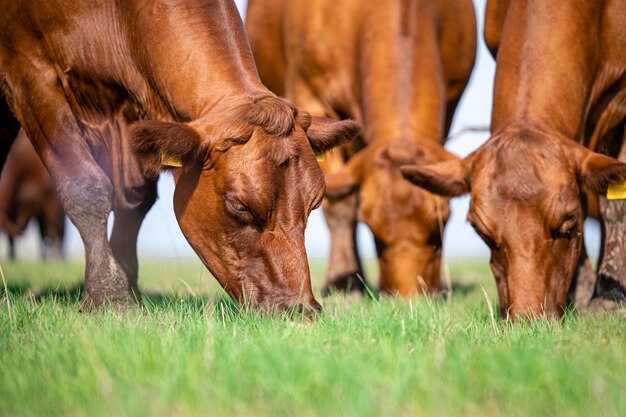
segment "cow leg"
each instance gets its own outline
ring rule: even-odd
[[[20,127],[19,123],[12,113],[4,96],[0,91],[0,174],[1,172],[12,144],[18,133]]]
[[[40,231],[43,243],[42,248],[42,259],[60,260],[64,259],[64,252],[63,245],[65,221],[65,214],[55,194],[47,196],[41,216],[39,217]]]
[[[133,295],[139,302],[141,298],[138,284],[137,237],[142,223],[146,215],[156,200],[156,181],[149,188],[142,204],[135,208],[128,210],[115,210],[115,219],[110,241],[110,245],[115,258],[124,271],[128,280]]]
[[[62,160],[75,160],[79,157],[83,159],[82,167],[77,171],[64,169],[57,159],[44,159],[57,187],[62,204],[69,218],[79,231],[85,247],[86,265],[84,290],[81,297],[83,308],[89,309],[111,303],[117,307],[135,303],[128,279],[123,269],[115,259],[107,238],[107,220],[112,209],[113,187],[108,177],[97,165],[88,150],[81,152],[63,152]]]
[[[44,260],[61,260],[64,258],[63,253],[63,245],[62,238],[56,230],[49,225],[46,219],[43,218],[39,219],[41,240],[41,258]]]
[[[326,295],[333,291],[353,292],[365,292],[364,275],[357,247],[356,238],[357,214],[358,205],[356,193],[339,202],[331,203],[325,200],[322,206],[327,224],[329,228],[331,241],[326,283],[323,289],[323,294]]]
[[[602,229],[602,235],[601,250],[596,283],[590,306],[592,310],[606,309],[611,310],[623,305],[626,301],[626,200],[607,200],[605,195],[601,195],[598,202]],[[626,146],[622,146],[617,159],[622,162],[626,162]],[[626,139],[626,131],[622,142]]]
[[[11,261],[15,261],[16,257],[15,246],[14,237],[12,236],[8,236],[9,254],[9,258]]]
[[[594,291],[594,287],[596,280],[596,275],[587,254],[585,244],[583,242],[576,272],[575,272],[568,294],[568,305],[573,305],[576,309],[581,310],[586,309],[588,306]]]
[[[84,138],[76,118],[67,102],[66,95],[57,72],[42,58],[36,64],[38,77],[24,78],[19,75],[7,74],[8,95],[12,85],[19,85],[20,96],[16,98],[15,108],[17,116],[51,176],[66,213],[79,232],[85,246],[85,284],[81,299],[83,308],[88,309],[110,303],[116,306],[135,304],[125,272],[115,259],[107,238],[107,220],[113,206],[114,192],[112,182],[96,162]],[[22,64],[28,68],[37,58],[33,56]]]
[[[625,238],[626,214],[626,200],[607,200],[605,196],[601,196],[599,203],[602,227],[602,246],[596,283],[590,307],[594,310],[603,309],[615,309],[626,300],[626,253]]]
[[[50,240],[46,234],[46,224],[45,220],[42,215],[37,218],[41,240],[40,241],[40,258],[43,260],[49,260],[49,248]]]
[[[336,202],[331,202],[325,199],[322,205],[325,218],[330,234],[330,247],[329,260],[325,285],[322,291],[325,296],[335,291],[347,292],[358,292],[363,293],[365,289],[365,278],[357,246],[356,236],[358,201],[358,194],[354,193]],[[331,152],[327,152],[322,166],[325,174],[341,169],[345,163],[345,149],[338,149]]]
[[[363,293],[365,289],[365,277],[358,252],[356,241],[356,235],[358,200],[356,195],[351,195],[337,202],[329,202],[326,198],[321,206],[330,232],[330,253],[325,284],[322,290],[324,296],[334,291],[351,292],[355,291]],[[322,104],[310,89],[307,82],[302,81],[296,76],[289,74],[286,83],[286,97],[290,99],[300,108],[306,109],[311,115],[316,116],[332,117],[339,118],[330,107]],[[346,155],[346,149],[342,147],[331,152],[326,152],[321,167],[325,175],[340,169],[345,165]]]

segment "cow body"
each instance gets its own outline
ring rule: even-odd
[[[491,138],[468,158],[422,168],[406,169],[405,173],[416,183],[447,195],[457,195],[471,190],[472,202],[468,219],[492,250],[491,267],[497,282],[501,309],[504,316],[539,315],[559,316],[565,307],[568,290],[576,275],[590,270],[583,246],[584,190],[600,193],[600,210],[604,228],[603,251],[595,297],[623,300],[626,283],[624,232],[624,200],[608,202],[603,195],[611,181],[622,181],[626,166],[611,158],[590,151],[598,151],[624,161],[624,124],[626,111],[626,2],[619,0],[603,2],[569,1],[536,1],[514,2],[492,0],[488,2],[485,30],[486,43],[497,58]],[[591,294],[577,296],[580,305],[587,305]]]
[[[49,175],[24,132],[20,131],[11,148],[0,178],[0,230],[5,231],[9,239],[9,251],[11,259],[15,259],[14,239],[23,233],[31,219],[35,219],[38,223],[41,239],[41,258],[46,259],[60,259],[64,258],[63,249],[63,243],[65,227],[65,214],[55,190],[51,179]]]
[[[447,201],[417,189],[403,181],[398,168],[405,163],[426,163],[448,158],[443,146],[457,104],[468,80],[473,66],[476,46],[475,19],[471,1],[408,1],[390,0],[374,2],[321,0],[313,3],[299,0],[250,0],[246,24],[262,81],[311,113],[338,118],[353,118],[363,123],[364,131],[359,144],[326,155],[322,166],[326,175],[328,200],[322,205],[332,237],[326,287],[363,289],[357,275],[363,274],[356,248],[355,236],[357,217],[369,226],[375,237],[380,269],[380,289],[408,296],[427,289],[436,293],[440,288],[439,272],[442,228],[448,214]]]
[[[230,295],[255,307],[302,305],[316,309],[319,305],[312,296],[303,238],[305,220],[323,192],[323,181],[311,147],[322,149],[349,138],[359,129],[354,123],[338,124],[311,117],[270,93],[259,81],[240,17],[232,1],[207,0],[151,1],[146,0],[78,2],[55,0],[47,2],[1,2],[4,11],[0,19],[0,82],[10,108],[27,133],[52,176],[68,216],[77,227],[85,244],[86,262],[84,304],[91,305],[132,303],[138,293],[136,239],[142,220],[156,198],[156,185],[162,158],[173,159],[178,167],[170,168],[175,182],[174,206],[177,219],[187,240]],[[116,214],[111,237],[107,238],[106,221],[111,210]]]

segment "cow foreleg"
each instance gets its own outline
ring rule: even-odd
[[[4,96],[0,91],[0,175],[10,149],[18,133],[20,127],[19,123],[12,113]]]
[[[138,286],[137,239],[140,227],[146,215],[156,200],[156,183],[153,183],[149,188],[141,205],[131,210],[115,210],[115,219],[110,241],[110,245],[115,258],[126,274],[133,295],[137,300],[141,300],[140,292]]]
[[[356,243],[356,235],[358,200],[356,193],[331,204],[326,198],[322,205],[323,210],[330,234],[330,253],[325,284],[321,293],[325,296],[334,291],[351,292],[355,291],[363,293],[365,289],[365,279]],[[303,81],[297,75],[289,74],[286,84],[286,97],[290,99],[300,108],[306,109],[311,115],[340,118],[328,104],[323,104],[311,90],[307,82]],[[320,165],[325,175],[341,168],[345,163],[345,148],[339,148],[325,154],[324,163]]]
[[[89,309],[111,303],[116,306],[130,305],[136,302],[132,294],[129,281],[123,269],[115,259],[107,238],[107,224],[108,216],[112,209],[113,191],[112,185],[108,178],[98,167],[92,166],[78,177],[69,180],[66,176],[67,172],[57,171],[58,167],[55,163],[51,163],[54,181],[59,187],[59,195],[67,215],[79,231],[85,247],[86,262],[85,279],[85,286],[81,299],[84,308]]]
[[[69,105],[58,74],[45,59],[38,60],[34,55],[22,64],[27,67],[37,60],[37,77],[24,79],[18,74],[7,74],[7,86],[19,85],[20,96],[15,99],[16,115],[52,177],[62,204],[69,218],[79,231],[85,247],[85,284],[81,299],[83,308],[89,309],[111,303],[116,306],[135,304],[125,272],[115,259],[107,238],[107,221],[113,206],[114,191],[111,181],[95,160],[82,134],[76,118]]]
[[[568,293],[568,304],[572,304],[579,310],[587,308],[592,297],[596,280],[596,275],[587,254],[585,245],[583,241],[581,253],[578,263],[577,268]]]
[[[607,200],[606,196],[600,195],[598,201],[602,233],[602,237],[600,257],[598,265],[597,278],[590,306],[591,310],[612,310],[626,304],[626,200]],[[626,146],[622,145],[617,159],[622,162],[626,162]],[[626,143],[626,133],[624,131],[621,143]]]
[[[9,254],[9,258],[11,261],[15,261],[16,257],[15,244],[14,237],[10,236],[8,236],[8,244]]]
[[[46,198],[42,212],[38,218],[40,226],[40,232],[43,244],[41,249],[42,258],[46,260],[63,260],[65,257],[63,244],[65,229],[65,214],[59,200],[55,194],[49,194]]]
[[[598,274],[591,304],[591,309],[614,309],[626,302],[626,248],[625,244],[626,218],[626,200],[608,200],[601,195],[599,204],[602,221],[602,230],[603,234],[601,255],[599,263]]]
[[[365,280],[356,242],[357,210],[358,206],[356,193],[338,202],[330,203],[326,200],[323,204],[324,215],[330,231],[330,250],[326,281],[323,291],[324,296],[334,291],[340,291],[349,292],[354,291],[365,292]]]

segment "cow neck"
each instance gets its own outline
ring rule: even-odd
[[[154,92],[178,120],[192,120],[199,119],[223,107],[223,103],[229,99],[254,94],[265,90],[259,80],[241,19],[233,2],[218,2],[211,8],[197,1],[191,0],[175,7],[156,6],[148,12],[144,10],[133,15],[133,29],[137,63]],[[158,32],[153,30],[158,25]]]
[[[367,23],[378,36],[361,39],[359,69],[362,80],[361,102],[366,142],[386,142],[399,139],[420,141],[427,140],[442,141],[445,110],[445,92],[440,54],[438,49],[435,22],[429,11],[410,14],[420,20],[409,25],[406,21],[406,16],[400,19],[390,13],[391,18],[398,20],[400,24],[392,24],[373,18]]]
[[[494,91],[494,106],[492,116],[492,132],[504,129],[507,125],[525,123],[557,131],[570,138],[579,138],[579,127],[589,93],[597,68],[599,48],[597,33],[599,20],[590,16],[597,16],[602,2],[559,2],[559,11],[555,12],[553,2],[513,2],[507,15],[515,17],[507,20],[498,51]]]

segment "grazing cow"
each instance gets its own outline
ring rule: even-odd
[[[609,156],[625,161],[624,132],[626,108],[626,0],[593,2],[583,0],[529,1],[490,1],[487,6],[485,41],[497,58],[491,138],[466,159],[455,159],[427,166],[404,167],[402,172],[412,182],[448,197],[471,192],[471,204],[468,220],[491,249],[491,267],[497,283],[501,312],[504,317],[560,316],[566,306],[567,294],[578,267],[588,265],[583,245],[584,189],[600,194],[600,209],[604,232],[602,258],[594,298],[624,300],[626,284],[626,263],[624,241],[625,200],[607,200],[604,195],[610,182],[623,181],[626,165]]]
[[[363,285],[357,276],[363,273],[355,243],[357,218],[367,224],[374,235],[379,261],[381,291],[395,292],[408,297],[426,289],[436,293],[440,287],[441,233],[449,212],[447,200],[413,187],[401,177],[399,166],[408,163],[426,164],[450,158],[443,146],[456,106],[467,83],[474,63],[476,44],[475,11],[470,0],[383,0],[374,2],[319,0],[313,2],[302,0],[249,0],[246,27],[262,80],[278,94],[282,94],[313,114],[358,120],[365,126],[361,144],[326,155],[322,165],[326,175],[328,200],[322,205],[332,238],[326,288],[363,290]]]
[[[351,121],[339,122],[313,117],[268,91],[259,80],[241,19],[232,0],[97,0],[83,3],[67,0],[1,2],[0,23],[0,82],[10,108],[25,130],[52,176],[68,217],[78,229],[86,248],[85,288],[81,298],[86,308],[109,302],[120,306],[138,301],[136,241],[141,222],[156,198],[156,180],[163,168],[171,171],[175,182],[174,209],[180,228],[200,258],[232,297],[258,309],[300,307],[316,310],[320,308],[312,293],[304,243],[304,228],[310,211],[320,204],[324,193],[324,180],[313,150],[324,150],[357,136],[360,125]],[[107,220],[111,210],[116,214],[112,234],[107,240]]]
[[[11,259],[15,259],[14,238],[23,233],[31,218],[37,219],[41,237],[41,258],[46,259],[62,259],[65,216],[64,212],[49,175],[24,132],[21,131],[12,146],[0,177],[0,230],[7,233],[9,241],[9,254]]]

